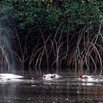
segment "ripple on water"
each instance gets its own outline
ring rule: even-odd
[[[53,81],[44,81],[40,78],[35,79],[25,78],[19,80],[21,81],[14,81],[8,80],[8,82],[6,82],[0,81],[0,99],[2,102],[2,103],[6,101],[6,103],[22,103],[20,102],[29,103],[64,103],[75,103],[79,102],[84,103],[84,102],[95,103],[103,102],[103,80],[102,76],[97,78],[101,81],[99,82],[84,82],[78,81],[78,77],[69,77],[63,78]],[[5,84],[2,84],[3,83]]]

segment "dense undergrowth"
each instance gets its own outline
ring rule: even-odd
[[[45,1],[39,0],[1,0],[0,2],[2,7],[4,6],[7,8],[1,13],[5,13],[6,17],[7,18],[3,18],[2,23],[3,21],[4,26],[8,26],[13,29],[15,33],[15,37],[12,38],[15,40],[13,52],[14,56],[16,56],[18,62],[20,66],[20,68],[25,69],[31,68],[36,71],[40,73],[43,69],[44,70],[48,72],[50,71],[54,71],[58,72],[62,70],[69,70],[69,68],[73,68],[72,69],[75,73],[80,72],[82,73],[84,71],[97,73],[97,71],[102,74],[103,62],[103,28],[103,1],[101,0],[43,0]],[[0,14],[3,15],[5,14]]]

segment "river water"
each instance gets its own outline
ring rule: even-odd
[[[103,103],[103,77],[101,76],[97,76],[97,77],[99,81],[93,82],[83,82],[78,80],[78,77],[68,77],[70,76],[63,77],[57,80],[53,81],[43,81],[41,77],[39,76],[32,78],[30,78],[26,77],[22,79],[18,79],[15,81],[8,80],[6,81],[0,81],[0,103]]]

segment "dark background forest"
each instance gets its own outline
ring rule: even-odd
[[[54,71],[58,72],[62,70],[67,70],[71,69],[75,72],[81,71],[79,72],[88,71],[96,73],[97,72],[102,73],[103,63],[103,1],[101,0],[0,0],[0,17],[2,17],[2,23],[1,23],[3,27],[8,27],[12,30],[13,34],[12,38],[11,36],[12,50],[13,54],[15,57],[20,69],[27,70],[30,68],[33,70],[38,71],[45,71],[49,72],[50,71]]]

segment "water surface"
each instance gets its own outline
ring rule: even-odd
[[[101,76],[97,76],[96,79],[97,77],[99,81],[97,82],[85,82],[85,83],[78,80],[78,77],[63,77],[54,81],[43,81],[41,77],[42,76],[35,76],[34,78],[30,78],[26,77],[23,79],[19,79],[16,81],[10,81],[12,80],[4,81],[0,81],[0,103],[103,103],[103,77]]]

